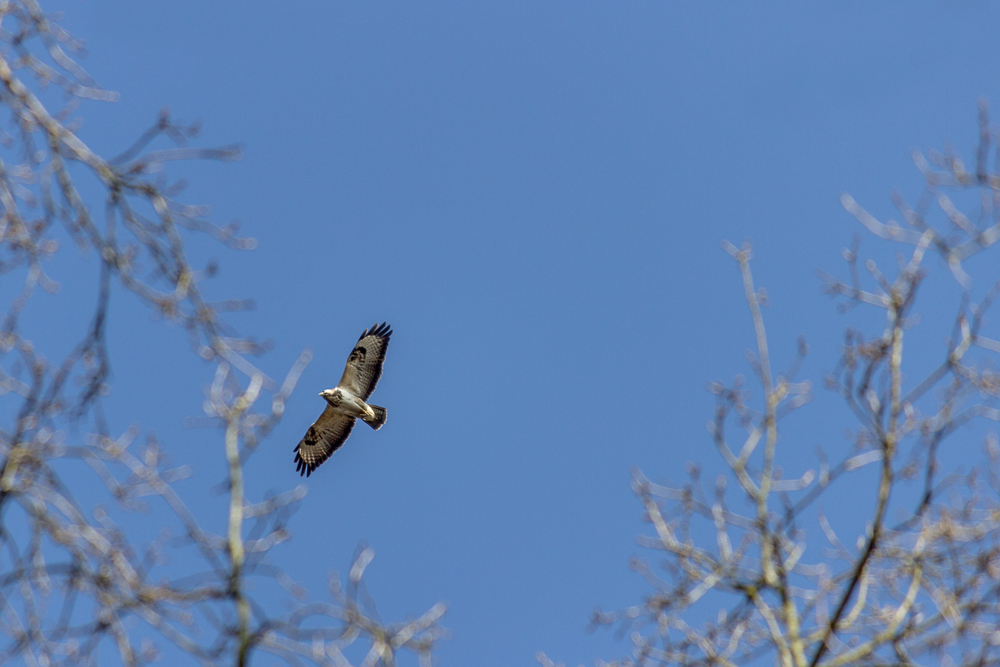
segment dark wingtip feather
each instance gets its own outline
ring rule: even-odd
[[[366,336],[371,335],[386,339],[389,339],[392,333],[390,325],[386,322],[379,324],[377,321],[373,326],[363,331],[358,340],[362,340]]]
[[[304,459],[303,460],[297,451],[295,458],[296,468],[296,472],[299,472],[300,476],[309,477],[316,466],[309,466]],[[296,450],[299,449],[297,445]]]

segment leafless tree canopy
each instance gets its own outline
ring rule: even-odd
[[[742,383],[710,385],[718,403],[707,429],[728,471],[707,491],[695,465],[686,484],[656,484],[636,470],[633,485],[653,529],[639,544],[661,554],[657,566],[636,558],[631,565],[653,588],[643,603],[614,613],[594,612],[593,626],[609,625],[630,636],[631,654],[616,665],[723,665],[768,664],[801,667],[849,665],[997,665],[1000,661],[1000,446],[992,433],[983,442],[966,427],[978,419],[999,420],[1000,375],[996,372],[1000,330],[985,320],[1000,288],[973,284],[965,263],[1000,240],[1000,181],[996,138],[983,103],[980,110],[980,142],[970,170],[954,152],[913,155],[927,185],[913,206],[894,196],[902,222],[880,222],[846,194],[841,201],[871,235],[902,249],[895,267],[861,260],[859,238],[845,253],[844,278],[821,274],[827,290],[846,311],[858,306],[884,313],[884,328],[874,332],[847,329],[839,363],[824,381],[827,389],[839,395],[853,414],[852,439],[836,454],[829,438],[818,434],[812,442],[782,440],[782,419],[810,402],[811,384],[796,377],[807,347],[802,342],[792,367],[781,373],[773,369],[762,309],[763,294],[753,282],[750,247],[724,246],[738,265],[756,339],[756,352],[748,355],[760,391],[755,398]],[[936,254],[948,268],[932,277],[958,283],[962,293],[952,331],[930,372],[926,355],[910,353],[905,343],[922,324],[914,309],[921,288],[932,276]],[[867,512],[867,521],[856,534],[837,534],[816,501],[848,489],[852,510]],[[807,447],[823,442],[817,468],[791,480],[781,474],[784,447]],[[963,473],[945,473],[940,461],[945,445],[966,462]]]
[[[310,356],[305,352],[280,383],[254,365],[262,346],[234,331],[226,322],[227,312],[247,307],[243,301],[210,302],[200,288],[215,268],[191,266],[185,248],[208,237],[231,248],[250,249],[254,241],[239,236],[236,225],[219,226],[207,219],[207,209],[178,200],[184,183],[167,178],[166,167],[181,160],[237,160],[239,148],[191,148],[198,127],[177,125],[166,112],[119,155],[107,159],[95,153],[76,135],[78,112],[116,98],[94,82],[77,62],[82,47],[32,0],[0,2],[0,200],[0,270],[5,286],[20,285],[2,297],[10,304],[0,326],[0,385],[5,407],[0,418],[0,664],[20,661],[27,665],[90,664],[114,654],[127,666],[185,654],[203,664],[246,664],[253,653],[262,651],[287,664],[394,665],[399,652],[412,652],[429,664],[444,608],[438,604],[418,618],[396,624],[381,623],[364,591],[362,576],[374,553],[361,549],[344,586],[333,576],[327,602],[313,602],[268,558],[272,549],[288,539],[287,517],[305,492],[302,487],[253,502],[243,496],[244,462],[281,417],[285,403]],[[224,535],[202,528],[203,517],[191,511],[173,484],[189,473],[185,464],[170,465],[164,448],[134,427],[115,434],[101,412],[112,365],[105,344],[111,291],[143,303],[187,332],[193,352],[216,368],[205,408],[209,420],[221,429],[218,452],[229,468],[219,508],[226,521]],[[62,359],[46,353],[22,334],[24,316],[41,297],[39,291],[55,294],[58,287],[43,268],[69,238],[86,258],[80,268],[95,287],[93,317],[79,329],[77,345]],[[120,527],[123,516],[145,512],[164,528],[151,543],[137,543]],[[279,610],[252,597],[246,582],[273,598],[278,587],[286,601]],[[51,322],[69,333],[71,322]]]
[[[301,487],[250,502],[244,495],[243,464],[277,423],[310,355],[304,353],[280,382],[265,375],[255,359],[265,348],[227,325],[227,313],[247,307],[244,301],[212,302],[201,291],[215,267],[194,267],[186,257],[188,245],[211,240],[239,250],[253,247],[235,226],[212,223],[206,208],[181,202],[183,182],[168,179],[166,167],[189,160],[235,160],[240,149],[191,147],[198,128],[175,123],[166,112],[119,155],[105,159],[90,149],[76,134],[79,112],[115,100],[77,64],[82,47],[32,0],[0,1],[0,295],[8,305],[0,331],[0,549],[0,664],[95,664],[100,656],[134,666],[179,656],[204,664],[247,664],[259,652],[287,665],[394,665],[406,653],[429,665],[445,607],[437,604],[420,617],[395,624],[380,621],[362,583],[373,550],[360,548],[344,584],[334,575],[324,602],[313,602],[270,558],[274,548],[290,549],[288,518],[305,491]],[[1000,656],[1000,441],[987,436],[983,463],[946,475],[940,463],[945,442],[972,462],[980,449],[961,428],[977,419],[1000,420],[1000,377],[995,370],[1000,331],[988,332],[987,315],[1000,289],[975,284],[965,263],[1000,240],[1000,179],[997,140],[982,107],[979,148],[970,171],[953,152],[914,157],[927,185],[913,206],[895,198],[902,222],[881,222],[846,195],[842,203],[872,235],[905,251],[897,267],[862,260],[859,240],[846,252],[843,278],[823,274],[826,288],[845,307],[875,309],[886,316],[881,331],[847,330],[839,363],[824,382],[853,413],[853,442],[820,456],[816,469],[791,480],[782,474],[782,419],[810,402],[811,383],[796,377],[807,347],[784,373],[773,369],[762,309],[763,294],[753,282],[750,247],[724,246],[738,264],[757,344],[749,360],[760,391],[753,394],[740,382],[710,387],[718,400],[708,431],[728,471],[707,492],[694,466],[685,484],[656,484],[636,470],[633,485],[653,529],[639,540],[662,562],[632,562],[653,589],[643,602],[618,612],[595,612],[592,625],[611,625],[629,637],[631,653],[617,665],[736,665],[768,663],[799,667],[850,665],[996,665]],[[218,507],[226,531],[214,534],[175,488],[190,469],[137,427],[114,433],[102,414],[112,363],[105,344],[111,292],[142,303],[186,332],[193,352],[214,368],[203,421],[220,429],[218,452],[228,471]],[[44,269],[68,239],[83,253],[82,271],[95,287],[93,313],[64,357],[41,349],[25,335],[24,317],[42,299],[58,299],[58,287]],[[950,337],[931,372],[920,375],[905,342],[919,322],[913,311],[936,254],[948,268],[937,274],[964,289]],[[871,514],[857,534],[837,533],[816,502],[847,484]],[[141,544],[120,525],[139,512],[163,528],[153,540]],[[52,322],[69,333],[72,322]]]

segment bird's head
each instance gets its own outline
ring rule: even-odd
[[[319,396],[323,397],[327,402],[334,406],[338,405],[340,402],[342,397],[340,392],[336,389],[327,389],[320,392]]]

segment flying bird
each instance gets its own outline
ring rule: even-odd
[[[359,417],[377,431],[386,421],[386,408],[366,403],[381,376],[386,351],[392,331],[387,323],[377,324],[364,331],[350,354],[341,380],[335,388],[325,390],[319,393],[327,402],[326,408],[295,448],[297,472],[307,477],[347,440]]]

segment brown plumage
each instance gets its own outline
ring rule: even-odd
[[[337,387],[319,393],[327,402],[326,408],[295,448],[295,461],[299,474],[308,476],[346,441],[359,417],[377,431],[386,422],[386,409],[366,403],[380,379],[386,351],[392,331],[387,323],[377,324],[364,331],[350,354],[342,377]]]

